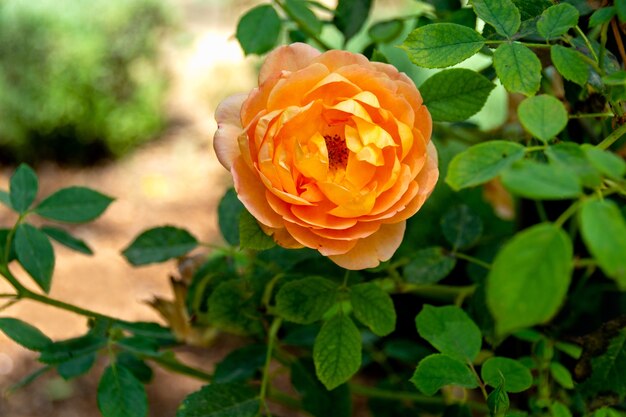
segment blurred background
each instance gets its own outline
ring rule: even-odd
[[[88,257],[55,245],[57,257],[51,296],[110,315],[129,320],[162,320],[146,302],[156,297],[172,298],[168,276],[177,273],[174,263],[132,269],[119,254],[139,232],[154,226],[172,225],[186,228],[202,241],[221,242],[216,219],[216,206],[231,180],[214,156],[210,142],[216,127],[213,115],[218,103],[232,93],[248,91],[256,85],[256,72],[261,60],[257,57],[245,57],[234,36],[239,15],[265,0],[21,0],[1,0],[0,5],[0,189],[7,190],[11,173],[20,162],[32,163],[40,178],[39,199],[62,187],[72,185],[88,186],[117,199],[97,222],[65,228],[90,244],[96,255]],[[96,395],[98,380],[106,360],[85,376],[68,382],[51,372],[29,385],[6,396],[5,390],[39,368],[35,353],[23,349],[0,333],[0,417],[97,417]],[[85,333],[86,321],[81,317],[26,301],[1,309],[0,316],[17,317],[33,324],[56,341]],[[151,417],[172,417],[183,398],[203,383],[156,369],[154,379],[148,388]],[[485,131],[502,124],[506,117],[506,93],[497,88],[481,113],[472,119]],[[375,20],[418,13],[421,2],[413,0],[376,0],[372,15]],[[227,340],[208,350],[180,350],[181,360],[207,369],[226,353],[231,342]],[[386,44],[383,52],[402,70],[410,74],[418,85],[433,72],[412,67],[402,50]],[[10,227],[17,219],[0,204],[0,227]],[[338,33],[322,33],[332,45],[342,45]],[[29,277],[16,267],[15,272],[26,285],[35,289]],[[477,68],[489,64],[479,57],[464,65]],[[357,37],[347,46],[360,51],[365,43]],[[11,288],[0,280],[0,294]],[[337,0],[324,0],[324,4],[334,8]]]

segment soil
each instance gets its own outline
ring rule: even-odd
[[[57,260],[50,296],[102,313],[129,320],[163,321],[146,302],[155,296],[170,298],[169,276],[177,270],[174,262],[132,269],[120,253],[143,229],[162,225],[173,225],[186,228],[203,242],[221,242],[216,219],[216,205],[230,182],[229,175],[217,161],[210,146],[215,127],[213,113],[219,101],[234,92],[250,90],[255,82],[254,61],[245,58],[233,36],[238,14],[255,2],[211,0],[178,0],[173,2],[179,18],[179,29],[168,36],[163,47],[167,65],[172,75],[167,110],[172,125],[161,137],[120,160],[82,168],[70,168],[48,163],[36,168],[40,181],[40,198],[63,186],[76,185],[89,186],[116,199],[104,215],[94,223],[64,228],[90,244],[95,256],[85,256],[55,245]],[[98,417],[96,395],[98,380],[107,361],[102,357],[89,375],[65,382],[53,371],[11,394],[0,395],[0,417]],[[82,317],[28,301],[21,301],[0,311],[1,317],[17,317],[34,325],[56,341],[80,335],[86,331],[86,320]],[[201,386],[202,382],[156,369],[155,377],[148,388],[151,417],[171,417],[184,397]],[[20,347],[0,333],[0,393],[41,366],[36,360],[37,354]],[[179,352],[181,360],[209,369],[226,352],[223,343],[207,351],[184,350]],[[0,189],[8,190],[9,177],[14,167],[0,167]],[[16,218],[4,207],[0,205],[0,226],[10,226]],[[16,267],[15,272],[26,285],[35,289],[30,278]],[[10,292],[10,286],[0,281],[0,293]]]

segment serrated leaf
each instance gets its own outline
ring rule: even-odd
[[[566,389],[574,389],[574,384],[573,380],[572,375],[568,369],[561,364],[557,362],[551,362],[549,367],[552,378],[561,386]]]
[[[55,257],[52,245],[45,234],[30,224],[22,223],[16,229],[14,245],[17,258],[19,262],[45,293],[49,292],[55,263]]]
[[[450,163],[447,174],[446,181],[453,189],[457,190],[482,184],[494,178],[516,161],[522,158],[525,154],[523,146],[516,143],[503,141],[491,141],[475,145],[455,156]]]
[[[339,0],[335,9],[333,21],[335,25],[343,34],[346,41],[353,37],[363,26],[369,15],[372,3],[372,0]]]
[[[247,210],[243,210],[240,215],[239,224],[240,245],[241,249],[264,250],[270,249],[276,245],[273,239],[262,230],[257,221]]]
[[[542,14],[543,11],[552,6],[552,2],[549,0],[513,0],[513,2],[520,12],[522,21],[530,20],[537,17]]]
[[[528,96],[533,95],[539,90],[541,78],[541,63],[535,54],[527,47],[519,43],[514,42],[503,44],[496,49],[493,59],[495,70],[503,85],[508,91],[520,93],[524,94]]]
[[[551,48],[551,59],[558,72],[566,79],[582,86],[586,84],[589,77],[590,71],[589,67],[582,54],[574,49],[554,44]]]
[[[598,9],[590,16],[589,23],[589,27],[595,27],[604,24],[608,23],[616,14],[616,9],[612,6],[608,7],[605,7]]]
[[[27,164],[21,164],[12,175],[10,181],[10,200],[12,208],[19,213],[25,213],[34,201],[37,194],[39,184],[37,176],[33,170]]]
[[[510,191],[515,194],[529,199],[548,200],[555,200],[575,198],[582,195],[582,188],[579,179],[571,169],[556,165],[550,164],[540,163],[533,160],[522,160],[517,162],[504,172],[501,178],[504,186]]]
[[[239,383],[230,383],[228,384],[216,384],[206,385],[200,390],[187,396],[176,413],[176,417],[252,417],[256,416],[260,406],[260,401],[256,392],[252,390],[249,386]]]
[[[546,143],[558,135],[566,126],[568,122],[568,113],[562,102],[550,95],[541,95],[530,97],[521,102],[518,108],[518,116],[522,125],[530,134]]]
[[[399,19],[390,20],[378,22],[370,27],[368,30],[368,34],[373,42],[382,43],[389,42],[393,40],[401,34],[404,28],[404,24],[403,20]]]
[[[444,354],[433,354],[423,359],[419,364],[414,374],[410,380],[420,391],[426,395],[432,396],[441,388],[447,385],[454,385],[466,388],[474,388],[478,387],[477,379],[466,364],[458,360]]]
[[[626,395],[626,380],[624,377],[624,369],[626,369],[626,329],[621,329],[618,334],[611,339],[605,352],[598,356],[591,359],[591,376],[583,382],[581,389],[584,395],[593,397],[599,393],[604,393],[611,392],[622,396]]]
[[[267,352],[267,347],[263,345],[254,344],[256,345],[248,345],[231,352],[220,362],[216,365],[212,382],[215,384],[221,384],[239,381],[244,381],[252,377],[265,363]]]
[[[41,231],[56,241],[69,248],[81,253],[88,255],[92,255],[93,251],[89,248],[85,242],[81,240],[76,238],[67,232],[61,229],[53,227],[47,226],[41,227]]]
[[[471,363],[477,356],[480,351],[482,340],[481,331],[471,318],[460,307],[452,306],[434,307],[430,305],[424,305],[422,309],[415,319],[417,329],[420,336],[429,342],[438,350],[443,353],[464,363]]]
[[[521,17],[520,12],[511,0],[472,0],[471,3],[478,17],[495,28],[498,33],[510,39],[518,30],[521,23]]]
[[[122,253],[131,264],[137,266],[166,261],[172,258],[183,256],[197,247],[198,243],[195,237],[185,230],[171,226],[165,226],[147,230],[140,234]]]
[[[405,49],[411,61],[418,66],[429,68],[441,68],[454,65],[474,55],[484,46],[485,39],[474,30],[461,25],[449,23],[437,23],[420,27],[411,32],[400,48]]]
[[[221,234],[228,243],[233,246],[239,246],[239,220],[242,212],[245,211],[243,204],[240,202],[234,189],[230,188],[223,196],[218,206],[218,221]]]
[[[282,286],[276,297],[276,305],[277,313],[284,318],[289,321],[301,324],[308,324],[320,320],[326,311],[332,307],[335,302],[337,295],[337,284],[327,279],[319,277],[309,277],[290,282]]]
[[[612,152],[603,150],[588,144],[583,144],[581,146],[591,164],[599,171],[606,176],[612,179],[619,181],[623,178],[626,173],[626,162],[621,158]]]
[[[58,221],[74,223],[81,223],[93,220],[100,216],[107,208],[113,200],[112,198],[93,190],[83,187],[69,187],[57,191],[40,202],[33,211],[37,214],[45,218]]]
[[[483,363],[481,370],[481,377],[486,384],[496,388],[502,383],[504,377],[504,382],[503,389],[507,392],[517,393],[522,392],[530,388],[533,382],[533,378],[529,369],[520,362],[513,359],[502,357],[492,357]]]
[[[578,10],[573,6],[567,3],[562,3],[550,7],[543,12],[537,23],[537,29],[542,36],[548,40],[555,38],[564,34],[571,28],[572,28],[578,24],[579,14]]]
[[[328,390],[332,390],[350,379],[358,370],[361,364],[361,336],[356,326],[348,316],[340,313],[328,320],[322,327],[315,340],[313,356],[317,376]]]
[[[263,54],[273,49],[277,43],[282,24],[280,18],[273,6],[265,4],[255,7],[246,12],[241,18],[238,23],[236,32],[236,36],[245,54]]]
[[[403,271],[405,279],[409,282],[415,284],[434,284],[446,277],[454,268],[456,264],[456,258],[444,252],[443,248],[439,247],[432,247],[419,250],[412,254],[410,263],[405,266]]]
[[[497,255],[488,274],[486,286],[487,304],[496,322],[496,332],[502,336],[514,331],[549,321],[558,311],[565,298],[570,281],[573,263],[573,249],[571,239],[561,228],[549,223],[537,224],[517,234],[503,247]]]
[[[545,153],[551,164],[559,165],[565,169],[569,169],[575,172],[580,179],[582,184],[589,187],[598,187],[601,183],[601,177],[599,173],[593,166],[587,158],[580,145],[570,142],[562,142],[546,148]]]
[[[446,212],[441,219],[441,225],[443,234],[446,239],[453,247],[453,249],[463,249],[472,246],[482,234],[483,228],[483,224],[481,218],[477,215],[466,205],[457,205]]]
[[[420,92],[433,120],[451,122],[464,121],[481,110],[495,85],[484,76],[472,70],[459,68],[441,71],[428,78],[420,87]]]
[[[258,309],[258,300],[253,288],[247,280],[243,279],[225,281],[217,286],[210,296],[208,302],[208,319],[212,326],[238,334],[248,335],[261,333],[263,328],[260,313]]]
[[[129,370],[118,364],[107,366],[100,380],[98,388],[98,407],[104,417],[145,417],[148,412],[147,396],[144,386],[134,376]]]
[[[35,327],[19,319],[6,317],[0,317],[0,331],[4,332],[6,336],[25,348],[36,351],[40,351],[44,349],[53,342],[53,341]]]
[[[396,314],[393,302],[389,294],[373,283],[362,283],[350,287],[350,299],[355,317],[362,323],[369,327],[372,332],[379,336],[384,336],[390,333],[395,329],[396,321]]]
[[[583,203],[580,213],[580,224],[583,241],[592,255],[606,275],[616,280],[621,290],[626,290],[626,244],[626,223],[616,204],[609,200],[588,199]]]
[[[308,6],[308,3],[303,0],[285,0],[283,4],[286,12],[300,26],[305,28],[316,35],[320,35],[323,26],[322,21],[312,12]]]

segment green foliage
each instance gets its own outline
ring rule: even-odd
[[[38,180],[36,175],[30,167],[24,164],[21,164],[11,177],[10,184],[10,199],[11,207],[16,211],[20,213],[25,213],[34,201],[38,190]]]
[[[474,388],[478,386],[478,381],[467,365],[460,361],[444,354],[434,354],[422,359],[410,381],[423,393],[427,395],[433,395],[441,388],[447,385],[454,385],[466,388]]]
[[[39,330],[31,325],[18,319],[6,317],[2,317],[0,320],[0,330],[6,334],[12,340],[28,349],[36,351],[40,351],[46,348],[53,341],[45,335]]]
[[[521,93],[527,96],[533,95],[540,89],[541,75],[541,63],[535,54],[527,47],[520,43],[514,42],[504,44],[497,48],[494,54],[493,61],[496,72],[502,83],[508,91],[516,93]]]
[[[610,392],[619,395],[622,399],[626,394],[626,382],[622,376],[624,367],[626,364],[626,329],[621,329],[609,342],[605,352],[591,359],[591,375],[588,379],[584,381],[580,389],[585,396],[593,396],[605,392]]]
[[[430,247],[414,252],[410,263],[405,266],[404,271],[404,277],[408,282],[416,284],[432,284],[437,282],[446,277],[454,268],[456,264],[456,259],[445,252],[443,248],[439,247]]]
[[[5,158],[17,160],[51,158],[67,162],[74,162],[105,155],[121,155],[136,145],[152,138],[163,128],[163,102],[166,80],[158,54],[162,32],[173,25],[168,10],[162,0],[132,0],[121,2],[95,0],[86,5],[78,0],[40,0],[29,2],[6,0],[0,6],[0,90],[0,111],[3,115],[3,122],[0,126],[0,149]]]
[[[23,223],[17,227],[15,234],[15,250],[17,258],[21,264],[42,290],[49,293],[55,262],[55,255],[51,243],[45,234],[30,224]]]
[[[143,385],[135,377],[130,370],[118,364],[114,364],[106,368],[103,374],[98,387],[98,405],[103,417],[142,417],[147,416],[148,411],[147,396]]]
[[[164,226],[151,229],[144,232],[137,236],[133,241],[122,253],[130,263],[136,266],[165,261],[173,258],[182,256],[186,254],[197,247],[198,243],[195,237],[185,230],[171,226]]]
[[[568,32],[568,30],[577,25],[579,16],[578,10],[573,6],[567,3],[563,3],[552,6],[545,10],[543,12],[537,23],[537,30],[544,38],[549,39],[558,37]]]
[[[350,39],[360,31],[369,15],[372,4],[372,0],[339,0],[335,10],[333,23],[343,34],[346,40]]]
[[[323,316],[334,304],[337,296],[337,285],[332,281],[319,277],[307,277],[283,285],[277,294],[276,299],[276,304],[277,312],[285,319],[296,323],[307,324],[320,320]]]
[[[576,83],[582,86],[586,85],[590,73],[589,66],[581,53],[573,49],[564,47],[560,45],[553,45],[551,48],[551,59],[559,73],[566,79]]]
[[[531,160],[521,160],[512,165],[510,169],[504,172],[502,176],[502,182],[510,191],[517,195],[531,199],[544,200],[555,200],[573,198],[582,195],[582,189],[578,177],[571,172],[568,168],[551,164],[542,163]]]
[[[188,396],[182,403],[177,412],[176,417],[201,417],[205,416],[218,417],[252,417],[256,415],[260,405],[256,392],[245,385],[234,383],[229,384],[214,384],[205,386],[199,391]]]
[[[54,227],[46,226],[41,228],[42,233],[43,232],[51,238],[65,246],[78,252],[88,255],[92,255],[94,253],[85,242],[73,236],[67,232],[61,229]]]
[[[471,3],[478,17],[495,28],[500,35],[510,38],[518,31],[521,23],[521,17],[520,12],[511,0],[472,0]]]
[[[460,205],[452,208],[442,217],[441,222],[442,231],[445,237],[454,249],[464,249],[471,246],[481,236],[483,229],[483,224],[480,218],[466,205]]]
[[[275,246],[275,244],[272,238],[263,232],[255,218],[248,212],[244,210],[241,212],[239,222],[239,239],[241,248],[256,250],[265,250],[270,249]]]
[[[281,29],[281,22],[280,18],[273,7],[269,5],[260,5],[250,10],[242,16],[238,24],[237,29],[236,36],[246,54],[262,54],[268,52],[276,45]],[[263,27],[263,31],[258,29]]]
[[[85,187],[69,187],[60,190],[49,196],[38,204],[33,211],[40,216],[49,219],[63,222],[78,223],[89,222],[99,217],[107,208],[113,199],[100,193]]]
[[[372,283],[365,283],[355,285],[350,288],[350,299],[355,317],[362,323],[370,328],[373,333],[379,336],[385,336],[392,332],[395,328],[396,322],[396,314],[391,297],[377,285]]]
[[[566,127],[568,120],[568,116],[567,111],[561,102],[552,96],[548,95],[540,95],[525,99],[518,107],[518,116],[522,125],[529,133],[543,142],[547,143],[556,136]]]
[[[481,377],[485,383],[497,389],[503,383],[502,389],[507,392],[515,393],[524,391],[528,389],[532,386],[533,379],[530,370],[520,362],[512,359],[501,357],[493,357],[483,363],[481,369]]]

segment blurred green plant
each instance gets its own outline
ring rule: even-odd
[[[166,5],[162,0],[92,1],[86,3],[79,0],[4,0],[0,4],[0,153],[5,160],[34,161],[52,157],[62,162],[86,162],[108,155],[119,156],[138,144],[154,137],[164,125],[162,106],[166,82],[164,68],[159,64],[158,47],[161,36],[173,23]]]

